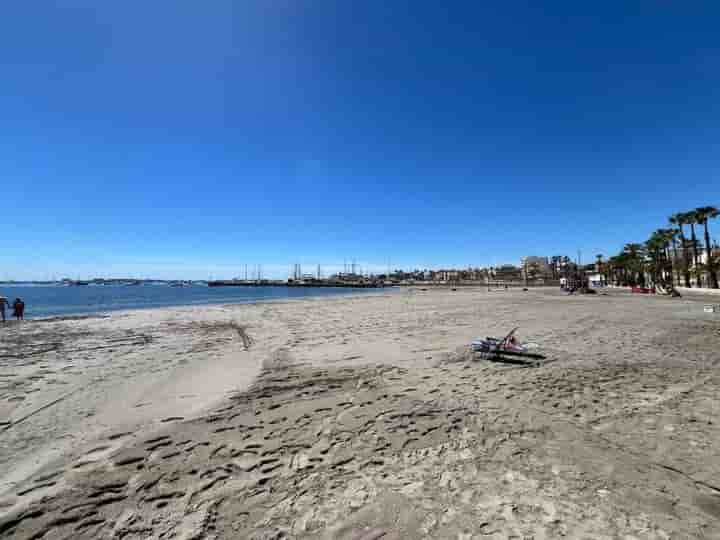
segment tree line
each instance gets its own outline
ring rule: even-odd
[[[688,287],[702,287],[719,288],[718,279],[718,267],[720,267],[720,250],[716,244],[712,246],[709,228],[709,221],[720,216],[719,209],[710,205],[689,211],[676,213],[668,218],[668,227],[656,230],[644,243],[627,243],[620,253],[610,258],[605,265],[605,273],[609,281],[618,285],[645,286],[651,284],[666,286],[673,285]],[[697,237],[701,232],[703,236],[702,240]]]

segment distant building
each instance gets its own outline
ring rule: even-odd
[[[506,282],[519,281],[523,280],[522,269],[512,265],[508,264],[490,269],[490,280],[495,281],[501,281]]]
[[[567,278],[575,273],[576,268],[576,264],[567,256],[556,255],[556,256],[551,257],[549,262],[554,279]]]
[[[533,281],[550,279],[554,279],[555,277],[552,267],[547,257],[532,256],[528,256],[521,259],[521,265],[523,273],[523,278],[527,281]]]
[[[437,270],[435,273],[434,280],[437,281],[447,282],[450,281],[458,281],[460,278],[460,271],[456,270]]]

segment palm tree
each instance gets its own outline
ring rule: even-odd
[[[669,243],[667,248],[670,270],[671,282],[674,287],[676,280],[675,278],[677,274],[677,284],[680,285],[680,271],[678,265],[678,259],[677,242],[678,230],[675,228],[664,229],[666,232],[666,237]],[[672,253],[670,250],[672,247]]]
[[[609,257],[605,265],[606,279],[608,285],[614,283],[614,275],[615,269],[613,257]]]
[[[606,286],[610,281],[610,277],[607,272],[608,270],[608,265],[603,262],[602,258],[602,254],[596,254],[595,257],[595,269],[600,276],[600,279],[604,279]]]
[[[670,249],[671,243],[674,243],[677,232],[675,229],[670,228],[666,229],[660,229],[656,232],[661,249],[662,258],[661,277],[661,281],[666,282],[667,276],[670,276],[670,282],[673,283],[673,263]]]
[[[670,216],[669,221],[672,225],[676,225],[679,235],[683,258],[682,259],[682,270],[685,286],[686,287],[691,287],[687,243],[684,233],[683,227],[686,223],[685,217],[685,213],[677,213]]]
[[[625,246],[622,253],[625,255],[626,269],[630,271],[630,276],[629,280],[631,285],[637,285],[644,286],[645,282],[644,267],[645,251],[645,247],[643,244],[631,243]]]
[[[696,208],[694,212],[698,220],[698,223],[704,225],[704,235],[706,254],[706,265],[710,278],[710,286],[715,289],[719,289],[717,270],[714,264],[708,226],[709,219],[713,219],[720,216],[720,211],[718,208],[711,206]]]
[[[672,276],[672,267],[668,265],[670,260],[669,253],[669,244],[671,239],[674,235],[675,231],[671,229],[657,229],[651,236],[645,244],[647,252],[647,266],[652,278],[653,283],[657,284],[660,283],[665,284],[668,273]]]
[[[690,225],[691,229],[691,246],[693,254],[693,264],[696,270],[699,263],[697,249],[697,240],[695,230],[695,225],[699,223],[698,217],[699,217],[695,211],[684,212],[685,222]],[[700,287],[700,282],[697,278],[696,286]]]
[[[625,286],[628,284],[627,269],[627,256],[625,253],[621,253],[615,256],[609,258],[610,271],[613,278],[613,282],[617,285]]]
[[[645,243],[645,247],[648,256],[647,267],[649,271],[651,280],[653,283],[657,283],[660,264],[659,257],[660,240],[656,231]]]

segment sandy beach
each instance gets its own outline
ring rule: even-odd
[[[718,403],[720,348],[720,313],[703,313],[703,304],[719,300],[689,293],[678,299],[631,294],[617,289],[599,295],[567,296],[554,289],[495,291],[442,288],[245,305],[153,309],[10,324],[0,329],[0,538],[223,539],[383,539],[720,538],[720,465]],[[518,325],[520,338],[535,343],[547,359],[529,366],[476,359],[467,346],[476,336],[503,335]]]

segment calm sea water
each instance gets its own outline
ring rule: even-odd
[[[314,296],[335,296],[345,294],[367,294],[378,293],[378,289],[321,288],[253,287],[228,287],[210,288],[202,286],[176,287],[156,285],[122,286],[78,286],[0,285],[0,296],[4,296],[12,302],[17,297],[22,298],[26,305],[25,318],[32,318],[78,314],[92,314],[120,310],[156,307],[233,303],[249,303],[271,300],[298,298]]]

